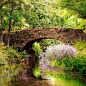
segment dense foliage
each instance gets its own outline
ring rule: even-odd
[[[63,8],[67,8],[71,10],[75,10],[73,11],[79,14],[79,17],[84,18],[86,19],[86,10],[85,12],[86,8],[86,0],[59,0],[60,2],[60,6]]]
[[[12,26],[11,24],[12,29],[10,30],[17,30],[29,28],[36,27],[47,27],[62,26],[66,27],[79,28],[79,29],[84,28],[86,27],[86,1],[84,0],[80,1],[76,0],[52,0],[54,1],[50,0],[26,0],[28,1],[24,0],[23,1],[19,0],[15,0],[17,1],[12,0],[11,2],[8,0],[7,2],[3,4],[4,1],[2,1],[0,9],[1,9],[0,12],[0,17],[2,17],[2,25],[3,29],[8,30],[9,26],[10,14],[11,7],[12,9],[13,8],[12,17]],[[13,3],[13,7],[11,5],[11,3]]]
[[[50,69],[52,69],[52,66],[55,67],[57,66],[57,69],[61,69],[61,68],[60,64],[61,65],[65,62],[61,60],[66,59],[68,59],[66,58],[70,59],[76,55],[76,51],[73,47],[69,45],[59,44],[60,45],[51,46],[47,48],[46,52],[41,53],[39,57],[40,58],[40,62],[39,63],[41,67],[47,69],[45,68]],[[67,60],[66,61],[67,63]],[[59,64],[59,62],[60,62],[60,63]],[[54,68],[53,67],[53,69],[54,69]],[[64,68],[63,67],[63,69],[64,69]]]
[[[17,48],[16,50],[11,47],[10,46],[9,50],[6,50],[6,46],[5,46],[0,43],[0,65],[1,65],[13,62],[21,62],[23,59],[23,61],[30,56],[26,54],[26,51],[20,52],[18,52]]]

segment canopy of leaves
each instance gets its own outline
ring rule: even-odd
[[[79,17],[84,18],[86,19],[86,0],[59,0],[60,2],[60,6],[63,8],[67,8],[71,10],[73,10],[79,14]]]
[[[81,29],[86,28],[86,0],[14,0],[10,0],[12,2],[13,1],[14,5],[13,6],[12,23],[12,30],[17,30],[30,28],[41,27],[53,27],[57,26],[64,27],[77,28]],[[3,16],[3,21],[2,23],[3,29],[8,30],[9,21],[10,13],[9,14],[11,7],[11,6],[9,2],[9,0],[8,0],[5,0],[0,3],[0,10],[1,8],[0,13],[1,15],[0,16]]]

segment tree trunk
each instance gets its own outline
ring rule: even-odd
[[[0,36],[1,34],[0,42],[3,43],[3,34],[2,23],[2,15],[1,18],[1,32]]]
[[[12,16],[11,18],[12,14],[12,10],[10,13],[10,17],[9,26],[8,34],[7,45],[7,50],[9,48],[10,36],[11,27],[12,21]]]
[[[10,12],[10,16],[9,25],[8,35],[7,44],[7,49],[9,49],[10,36],[11,27],[12,23],[12,18],[13,6],[13,1],[12,4],[12,8]]]

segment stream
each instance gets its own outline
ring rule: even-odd
[[[65,71],[67,72],[61,71],[57,71],[56,76],[56,78],[50,78],[52,79],[46,80],[48,79],[44,80],[36,79],[30,71],[30,66],[29,68],[28,64],[24,64],[24,63],[17,64],[13,63],[14,64],[5,65],[1,65],[0,68],[0,86],[86,86],[86,75],[83,76],[83,75],[71,72]],[[51,76],[53,77],[53,75]]]

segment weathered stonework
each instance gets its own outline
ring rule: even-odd
[[[78,29],[74,29],[61,27],[50,27],[52,28],[48,27],[44,27],[46,28],[37,28],[27,29],[19,31],[14,31],[10,33],[10,45],[14,45],[14,47],[19,47],[22,51],[24,49],[25,45],[34,40],[45,38],[50,38],[57,39],[61,41],[66,44],[68,42],[74,42],[78,39],[81,38],[82,40],[86,40],[86,35],[83,31],[83,30]],[[7,33],[4,33],[4,43],[7,44]]]

